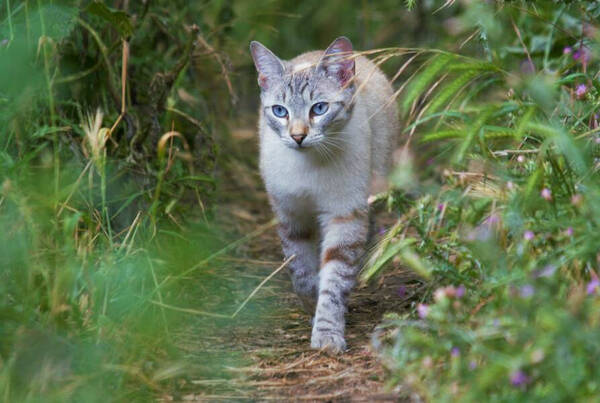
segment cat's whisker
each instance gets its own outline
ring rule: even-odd
[[[323,143],[324,145],[333,147],[338,150],[341,151],[345,150],[344,149],[344,147],[342,147],[342,145],[329,141],[324,141]]]

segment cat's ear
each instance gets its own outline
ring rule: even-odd
[[[280,59],[267,48],[263,45],[256,41],[252,41],[250,45],[250,49],[258,75],[258,84],[265,90],[268,86],[268,82],[273,79],[277,79],[283,75],[284,67]]]
[[[335,78],[343,85],[349,82],[355,74],[355,61],[354,61],[352,44],[348,38],[342,36],[334,40],[326,50],[319,62],[317,69],[323,69],[327,75]]]

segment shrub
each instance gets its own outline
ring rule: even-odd
[[[600,184],[598,173],[599,135],[598,31],[595,22],[600,13],[598,2],[517,2],[471,3],[459,9],[458,25],[471,42],[461,54],[436,51],[416,50],[430,56],[406,85],[401,103],[407,119],[407,134],[415,135],[425,173],[418,179],[405,159],[393,176],[399,190],[387,197],[401,216],[374,253],[364,275],[365,280],[379,273],[386,262],[394,258],[427,279],[427,290],[410,315],[391,315],[381,327],[375,342],[391,373],[391,384],[399,384],[429,401],[538,401],[591,400],[600,393],[598,377],[600,350],[599,230]],[[430,172],[438,179],[434,182],[422,180]],[[416,197],[408,204],[402,190]]]

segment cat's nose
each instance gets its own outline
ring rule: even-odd
[[[306,137],[306,134],[292,134],[291,136],[298,145],[300,145]]]

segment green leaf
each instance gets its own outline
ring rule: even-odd
[[[423,135],[421,142],[425,143],[434,141],[439,140],[458,138],[463,137],[466,133],[465,129],[452,129],[448,130],[441,130],[430,133]]]
[[[413,102],[423,93],[425,89],[435,78],[442,69],[448,64],[451,59],[449,55],[442,54],[434,57],[424,71],[416,76],[408,89],[402,104],[402,107],[404,111],[408,110]]]
[[[123,38],[130,37],[133,33],[133,25],[128,14],[120,10],[116,10],[108,7],[104,4],[99,2],[92,2],[86,9],[86,11],[103,19],[113,25],[119,32]]]
[[[475,71],[467,71],[462,74],[453,80],[452,82],[441,89],[429,105],[428,109],[428,113],[435,113],[443,105],[459,92],[463,86],[467,85],[469,82],[480,74],[476,69]]]
[[[492,113],[494,109],[491,108],[486,111],[482,111],[480,116],[478,118],[468,129],[466,134],[465,139],[460,146],[459,150],[458,150],[454,160],[457,164],[462,161],[474,138],[481,130]]]
[[[361,280],[366,282],[378,273],[389,260],[399,253],[402,249],[415,242],[415,238],[406,238],[388,245],[381,255],[361,276]]]

